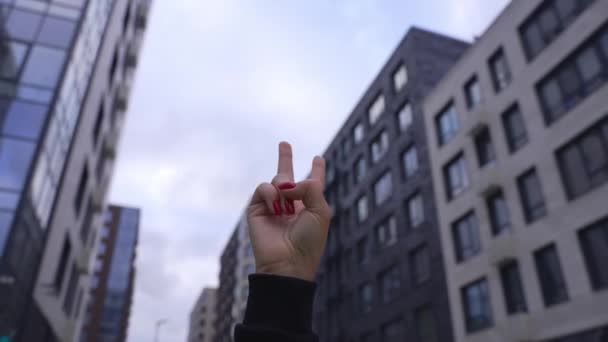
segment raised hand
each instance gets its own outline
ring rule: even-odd
[[[310,178],[294,184],[294,178],[291,146],[283,141],[279,146],[278,172],[271,183],[263,183],[258,186],[248,208],[248,216],[249,230],[255,258],[257,272],[287,276],[313,281],[325,247],[331,215],[330,209],[323,195],[325,172],[325,160],[317,156],[313,160]]]

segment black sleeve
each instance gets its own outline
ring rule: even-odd
[[[235,331],[235,342],[251,342],[255,341],[276,342],[318,342],[317,336],[312,331],[312,308],[316,284],[303,280],[294,278],[262,274],[254,274],[249,276],[249,295],[243,323],[236,326]]]

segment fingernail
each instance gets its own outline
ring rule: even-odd
[[[292,182],[285,182],[287,183],[282,183],[278,185],[278,187],[281,191],[282,190],[292,189],[296,187],[296,184]]]
[[[291,215],[295,214],[295,210],[294,201],[292,200],[287,200],[286,203],[286,207],[287,213]]]
[[[276,201],[273,201],[273,206],[275,213],[275,215],[280,216],[282,213],[282,211],[280,203],[278,200],[274,200]]]

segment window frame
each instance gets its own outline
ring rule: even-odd
[[[388,201],[393,197],[393,189],[394,187],[392,171],[390,169],[385,171],[377,178],[373,185],[373,194],[375,207],[380,207]],[[379,190],[384,189],[386,186],[388,191],[386,196],[380,197],[378,196]]]
[[[412,194],[407,198],[405,202],[407,218],[408,228],[412,230],[416,229],[426,221],[425,204],[422,192],[417,191]],[[414,207],[418,207],[420,209],[419,214],[415,217],[419,220],[414,221],[414,214],[412,210]],[[413,204],[415,203],[419,203],[419,205]]]
[[[380,90],[373,99],[368,107],[367,111],[367,115],[368,121],[370,126],[374,126],[380,120],[382,116],[386,111],[386,97]]]
[[[454,100],[449,100],[447,104],[436,114],[434,119],[435,123],[435,129],[437,136],[439,146],[443,146],[449,142],[457,136],[460,130],[460,121],[459,114],[456,108]],[[444,117],[448,118],[449,125],[450,130],[445,135],[443,131],[443,126],[442,122]]]
[[[501,114],[501,120],[506,141],[510,154],[513,154],[526,146],[529,141],[528,129],[524,117],[518,104],[516,102]],[[518,120],[521,124],[521,130],[516,137],[514,134],[512,120]]]
[[[561,304],[569,301],[570,297],[568,288],[560,258],[555,243],[551,243],[538,249],[533,252],[533,257],[541,293],[545,307],[549,307]],[[553,259],[554,265],[546,268],[541,266],[539,260],[542,254],[552,252],[551,258]],[[544,270],[552,267],[555,268],[555,274],[549,275]],[[549,291],[554,288],[559,288],[559,290],[554,290],[555,294],[555,298],[549,297]],[[551,281],[555,283],[548,284],[548,281]],[[556,278],[548,280],[547,277]],[[556,292],[561,291],[561,294]]]
[[[490,289],[487,278],[484,276],[462,286],[460,290],[463,307],[463,316],[465,323],[465,329],[468,334],[480,331],[494,325]],[[487,314],[481,322],[476,323],[471,321],[474,319],[471,314],[471,304],[468,299],[470,295],[467,291],[471,291],[475,288],[479,295],[478,301],[481,303],[483,314]]]
[[[473,75],[468,79],[463,88],[464,89],[465,101],[468,110],[470,110],[476,107],[481,103],[483,98],[482,93],[481,87],[477,75]]]
[[[479,167],[481,168],[495,164],[497,159],[496,150],[494,146],[491,132],[489,126],[485,126],[473,135],[473,139]]]
[[[507,56],[502,46],[501,46],[492,54],[488,60],[488,66],[490,73],[495,93],[497,94],[506,89],[512,82],[513,78]],[[504,80],[501,80],[500,74],[500,65],[504,66]]]
[[[455,255],[454,255],[456,263],[460,264],[466,262],[471,259],[480,254],[482,250],[482,246],[479,223],[474,210],[471,210],[466,213],[455,220],[451,224],[452,239],[454,248]],[[461,234],[465,228],[466,230],[466,235]],[[461,236],[467,237],[466,241]]]
[[[418,171],[420,167],[420,162],[417,146],[413,143],[406,147],[406,148],[403,152],[401,157],[401,161],[403,170],[404,179],[408,179],[414,176]],[[410,153],[413,153],[413,158],[412,156]]]
[[[505,307],[508,316],[515,314],[528,312],[528,308],[526,296],[519,265],[518,260],[511,260],[499,266],[499,272],[500,280],[502,288]]]
[[[545,217],[548,213],[546,198],[541,180],[535,167],[531,167],[518,176],[516,181],[522,210],[527,224],[531,224]],[[527,197],[529,191],[524,183],[527,183],[528,177],[534,177],[533,181],[538,184],[538,189],[534,189],[534,191],[538,191],[540,199],[539,203],[532,203]]]
[[[465,151],[460,151],[443,166],[442,171],[444,180],[444,184],[446,192],[447,200],[450,201],[457,197],[466,191],[470,186],[470,180],[468,167],[464,152]],[[462,184],[458,188],[454,188],[452,182],[450,169],[457,164],[463,164],[459,168],[459,170],[464,172],[458,172],[461,177],[458,183]]]
[[[491,228],[493,236],[498,236],[512,229],[512,224],[511,215],[508,203],[505,197],[503,190],[500,189],[486,196],[486,206],[488,213]],[[497,212],[497,206],[493,204],[496,199],[500,199],[504,204],[504,213],[506,217],[506,222],[500,222],[499,214]]]

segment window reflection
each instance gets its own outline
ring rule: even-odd
[[[19,101],[13,101],[6,111],[3,124],[1,125],[3,134],[9,135],[17,137],[37,140],[41,130],[46,114],[46,107]],[[0,104],[0,112],[2,106]]]
[[[23,185],[35,146],[33,143],[7,138],[0,138],[0,188],[19,190],[23,187]]]
[[[38,37],[38,42],[62,48],[67,48],[72,40],[75,28],[75,23],[71,21],[59,19],[52,17],[46,17]]]
[[[0,40],[0,77],[8,78],[11,79],[17,77],[19,71],[24,61],[25,56],[27,52],[27,45],[20,43],[12,41],[4,41]]]
[[[23,40],[32,41],[37,33],[40,25],[41,15],[28,11],[24,11],[17,9],[13,9],[10,14],[4,26],[9,36]]]
[[[51,88],[55,87],[58,81],[66,54],[64,51],[56,49],[39,46],[34,46],[31,52],[22,77],[22,81],[29,84],[42,86]]]

